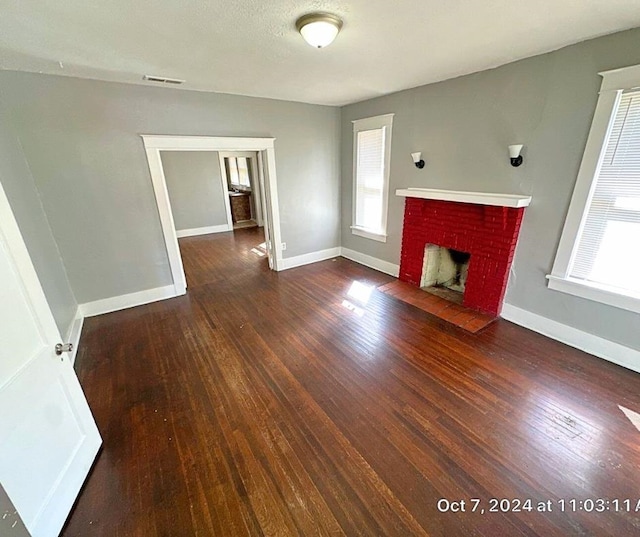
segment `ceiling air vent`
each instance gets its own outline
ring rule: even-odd
[[[185,80],[169,78],[165,77],[149,75],[144,75],[143,80],[168,84],[172,84],[177,85],[184,84]]]

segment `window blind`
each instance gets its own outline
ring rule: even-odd
[[[226,158],[229,175],[229,180],[232,185],[250,187],[250,181],[248,167],[248,159],[244,157],[228,157]]]
[[[621,93],[609,136],[605,143],[601,166],[596,173],[595,182],[569,273],[571,277],[640,294],[640,280],[637,276],[640,265],[640,89]]]
[[[356,205],[355,226],[375,232],[381,232],[383,226],[384,180],[385,135],[386,126],[377,129],[365,130],[357,132],[356,194]]]
[[[229,175],[229,180],[232,185],[239,185],[239,176],[238,172],[237,161],[235,157],[226,158],[228,167]]]
[[[246,187],[250,187],[250,183],[248,167],[248,159],[245,157],[237,157],[237,164],[239,184]]]

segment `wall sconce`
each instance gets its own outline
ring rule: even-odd
[[[509,145],[508,149],[509,149],[510,160],[512,167],[517,167],[521,165],[523,161],[523,157],[520,154],[524,144],[516,144],[514,145]]]
[[[420,169],[424,168],[425,164],[425,161],[421,159],[421,152],[415,152],[410,154],[414,163],[417,168]]]

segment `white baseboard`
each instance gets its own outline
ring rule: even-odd
[[[166,286],[109,298],[82,304],[78,307],[82,317],[89,317],[129,308],[177,296],[174,284]]]
[[[229,226],[228,224],[223,224],[221,225],[209,226],[205,227],[186,229],[180,230],[176,230],[176,234],[178,238],[202,235],[207,234],[225,232],[233,230],[233,225]]]
[[[506,303],[504,302],[501,315],[504,319],[596,356],[639,373],[640,371],[640,351],[622,345],[580,330]]]
[[[399,272],[399,265],[382,260],[356,251],[342,247],[341,250],[341,256],[358,263],[398,278]]]
[[[341,248],[339,247],[332,248],[288,258],[282,259],[282,270],[293,268],[325,260],[341,256]]]
[[[73,367],[75,362],[84,321],[84,317],[81,313],[79,305],[78,307],[74,319],[69,329],[64,342],[66,343],[70,343],[74,346],[69,356],[70,361]]]

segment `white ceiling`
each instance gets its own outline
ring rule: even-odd
[[[0,0],[0,68],[143,84],[142,75],[147,74],[186,79],[183,88],[333,105],[341,105],[490,68],[608,33],[640,26],[640,0],[235,0],[226,2],[211,0]],[[332,12],[343,19],[344,27],[334,43],[325,49],[315,50],[304,42],[294,27],[298,16],[316,10]]]

